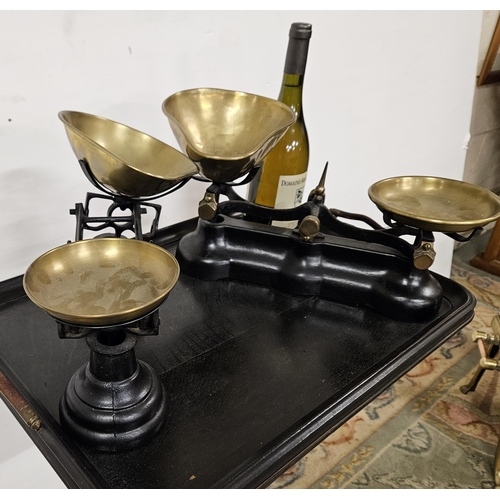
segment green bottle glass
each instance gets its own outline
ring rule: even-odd
[[[304,77],[310,40],[312,32],[312,25],[307,23],[292,23],[290,30],[283,79],[278,100],[288,105],[296,113],[296,122],[291,126],[280,140],[266,156],[257,175],[249,185],[247,196],[248,200],[257,204],[278,209],[292,208],[301,204],[305,185],[309,160],[309,141],[304,118],[302,100]],[[272,224],[287,227],[294,227],[296,222],[282,222],[276,221]]]

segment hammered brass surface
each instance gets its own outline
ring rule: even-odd
[[[139,240],[120,238],[98,238],[70,243],[56,248],[42,255],[29,266],[24,276],[23,285],[27,295],[34,303],[53,316],[67,322],[82,325],[110,325],[134,320],[150,312],[163,302],[178,280],[180,269],[177,261],[171,254],[160,247],[151,243]]]
[[[181,91],[169,97],[163,102],[162,109],[168,119],[173,132],[181,148],[198,166],[203,176],[215,182],[230,182],[249,172],[253,166],[259,164],[265,156],[275,145],[296,119],[295,114],[288,106],[276,100],[243,92],[219,89],[200,88]]]
[[[382,210],[389,211],[397,222],[425,230],[441,232],[461,232],[484,226],[500,217],[500,198],[492,192],[484,188],[466,182],[444,178],[420,176],[403,176],[385,179],[373,184],[369,189],[368,193],[371,200]]]
[[[95,115],[74,111],[61,111],[58,115],[64,125],[71,146],[78,160],[86,159],[92,173],[97,181],[115,193],[135,198],[159,195],[177,184],[184,179],[199,173],[196,165],[181,152],[146,134],[119,123]]]

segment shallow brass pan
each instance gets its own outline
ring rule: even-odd
[[[181,152],[146,134],[114,121],[91,114],[68,110],[59,112],[58,116],[63,123],[71,146],[78,160],[85,159],[92,173],[98,182],[116,194],[137,198],[160,195],[176,185],[184,179],[199,173],[196,165]]]
[[[101,326],[117,324],[137,319],[158,307],[166,298],[178,280],[180,269],[177,261],[171,254],[160,247],[151,243],[139,240],[120,238],[98,238],[70,243],[56,248],[42,255],[29,266],[24,276],[23,285],[27,295],[34,303],[56,318],[72,324]]]
[[[395,221],[407,225],[430,231],[455,233],[467,231],[484,226],[500,218],[500,198],[492,192],[484,188],[466,182],[438,177],[414,176],[403,176],[385,179],[373,184],[369,189],[368,193],[371,200],[377,205],[379,209],[390,213]]]
[[[295,113],[286,105],[276,100],[244,92],[209,88],[200,88],[181,91],[167,98],[162,105],[162,109],[168,119],[173,132],[181,148],[198,166],[203,176],[215,182],[228,182],[233,181],[247,173],[265,157],[296,119]]]

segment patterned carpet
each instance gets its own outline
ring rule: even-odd
[[[452,278],[471,291],[477,299],[474,320],[470,324],[388,389],[362,411],[358,413],[273,483],[269,488],[294,489],[301,488],[324,489],[398,489],[402,488],[451,489],[490,489],[495,487],[493,469],[495,452],[500,433],[500,372],[487,370],[475,390],[464,395],[459,388],[468,383],[477,367],[480,357],[477,345],[471,339],[472,332],[482,327],[489,327],[493,316],[500,313],[500,279],[470,266],[470,259],[486,247],[490,232],[460,247],[453,256]]]

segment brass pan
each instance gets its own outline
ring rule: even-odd
[[[295,113],[286,105],[276,100],[243,92],[219,89],[201,88],[181,91],[169,97],[163,102],[162,109],[168,119],[173,132],[181,148],[198,166],[203,176],[215,182],[230,182],[249,172],[253,166],[258,164],[275,145],[296,119]]]
[[[390,213],[395,221],[407,225],[429,231],[446,232],[454,233],[467,231],[484,226],[500,217],[500,198],[489,190],[466,182],[444,178],[420,176],[403,176],[385,179],[373,184],[369,189],[368,193],[371,200],[377,205],[379,209]]]
[[[27,295],[34,303],[56,318],[72,324],[101,326],[117,324],[137,319],[158,307],[166,298],[178,280],[180,270],[177,260],[168,252],[154,244],[139,240],[120,238],[99,238],[70,243],[56,248],[42,255],[29,266],[24,276],[23,285]]]
[[[64,126],[71,146],[78,160],[85,159],[95,179],[116,194],[137,198],[158,195],[168,190],[186,178],[195,175],[198,171],[196,165],[181,152],[146,134],[119,123],[95,115],[74,111],[61,111],[58,115]]]

